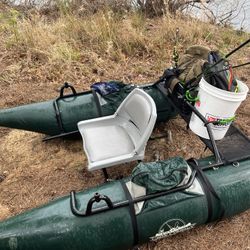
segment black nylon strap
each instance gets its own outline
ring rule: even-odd
[[[99,117],[102,117],[103,115],[102,109],[100,104],[99,99],[95,90],[92,88],[92,90],[91,88],[94,99],[97,109]]]
[[[53,101],[53,106],[55,111],[57,123],[58,127],[61,132],[61,133],[65,133],[65,128],[64,130],[62,119],[60,110],[58,106],[58,102],[57,102],[59,98],[57,98],[57,99]]]
[[[204,193],[207,201],[207,206],[208,214],[206,223],[209,223],[212,219],[213,214],[213,210],[212,197],[210,192],[207,186],[204,182],[204,181],[201,177],[199,171],[197,173],[197,179],[199,179],[201,184],[203,188]]]
[[[129,210],[132,224],[133,230],[134,240],[133,244],[135,247],[138,243],[139,239],[138,230],[138,226],[136,216],[134,205],[132,197],[127,187],[125,182],[122,180],[120,180],[121,184],[127,199],[128,199],[129,203]]]
[[[199,169],[198,163],[195,159],[191,159],[187,162],[195,169],[196,169],[197,173],[203,187],[205,195],[206,195],[208,208],[208,217],[206,223],[212,222],[211,221],[213,217],[213,209],[212,196],[210,195],[213,195],[215,199],[217,199],[220,205],[221,209],[221,211],[218,220],[222,219],[225,213],[225,208],[223,203],[218,195],[214,189],[212,185],[209,180],[204,173],[200,167]]]

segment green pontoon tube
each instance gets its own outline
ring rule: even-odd
[[[58,137],[78,132],[77,123],[80,121],[113,114],[126,96],[132,91],[135,86],[133,85],[127,85],[114,81],[109,83],[118,85],[120,90],[101,97],[95,90],[77,93],[73,87],[67,83],[61,88],[60,95],[57,99],[53,100],[0,110],[0,126],[26,130],[47,134],[51,136],[50,138]],[[158,121],[166,121],[175,116],[177,111],[174,108],[158,89],[153,84],[149,84],[140,87],[150,95],[155,101],[157,108]],[[73,93],[69,95],[64,95],[64,90],[70,87]]]
[[[55,200],[44,206],[23,213],[0,223],[0,250],[68,250],[127,249],[135,245],[150,241],[154,241],[189,229],[197,225],[203,224],[240,213],[250,208],[250,160],[244,160],[221,166],[215,170],[211,164],[215,158],[208,158],[197,161],[191,160],[187,162],[179,157],[164,161],[149,163],[140,163],[133,172],[131,177],[124,179],[105,183],[97,187],[77,193],[73,192],[69,195]],[[131,182],[134,178],[138,182],[146,184],[145,190],[139,191],[136,196],[132,193]],[[158,173],[153,172],[147,176],[147,181],[137,173],[146,169],[159,169]],[[171,170],[167,179],[159,178],[164,170]],[[158,183],[154,182],[153,177],[158,177]]]

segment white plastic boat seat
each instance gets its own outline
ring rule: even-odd
[[[146,145],[155,124],[157,114],[155,104],[153,100],[148,94],[141,90],[136,88],[131,92],[121,104],[114,115],[79,122],[78,127],[83,139],[83,143],[88,162],[88,169],[91,171],[96,169],[100,169],[126,162],[143,159]]]
[[[135,148],[134,144],[129,136],[126,132],[124,128],[118,125],[112,124],[99,127],[90,127],[83,130],[82,134],[86,143],[85,144],[85,148],[89,155],[90,161],[93,162],[104,160],[133,152]]]
[[[116,112],[117,116],[121,117],[130,122],[134,124],[138,131],[140,135],[140,139],[135,141],[135,150],[138,152],[144,149],[154,127],[157,115],[155,103],[153,99],[145,92],[139,89],[134,89],[130,94],[123,102],[119,107]]]
[[[125,104],[119,111],[119,116],[124,117],[125,117],[134,123],[137,127],[142,134],[148,126],[148,122],[150,118],[151,114],[151,108],[150,103],[146,102],[145,101],[145,97],[144,97],[139,94],[135,94],[133,98],[129,99]]]

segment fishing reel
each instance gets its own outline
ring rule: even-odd
[[[180,79],[178,79],[178,75],[182,72],[175,68],[171,68],[166,70],[165,71],[162,78],[164,83],[164,88],[168,90],[168,95],[171,99],[176,107],[179,109],[182,114],[186,115],[190,115],[192,111],[188,105],[187,105],[186,101],[190,102],[193,106],[197,98],[198,90],[197,92],[196,88],[188,89],[185,84],[180,81]]]

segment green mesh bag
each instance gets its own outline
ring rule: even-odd
[[[132,173],[132,177],[131,181],[136,184],[145,187],[148,194],[171,189],[179,185],[184,179],[188,174],[188,164],[183,158],[179,157],[175,157],[164,161],[161,161],[146,163],[141,162],[133,169]]]

